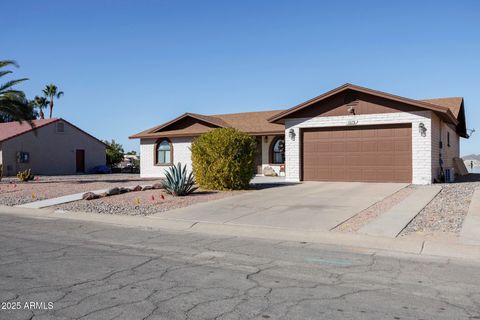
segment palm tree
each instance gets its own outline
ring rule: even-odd
[[[33,126],[31,116],[31,109],[25,95],[22,91],[14,89],[14,86],[28,79],[23,77],[22,79],[12,80],[5,82],[7,83],[0,84],[0,118],[9,120],[10,121],[20,121],[18,122],[26,121]],[[0,63],[0,78],[13,72],[9,70],[3,70],[1,69],[10,66],[19,67],[15,61],[9,60],[2,60]]]
[[[35,96],[34,100],[33,101],[34,106],[38,108],[39,110],[40,119],[44,119],[44,116],[43,109],[47,107],[49,103],[49,102],[46,97]]]
[[[63,91],[58,91],[58,89],[56,85],[52,84],[48,85],[47,84],[44,90],[43,89],[44,96],[50,99],[49,101],[50,113],[49,117],[52,118],[52,116],[54,104],[53,100],[55,98],[59,99],[64,93]]]

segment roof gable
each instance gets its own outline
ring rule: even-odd
[[[170,137],[197,136],[214,128],[231,127],[250,134],[280,134],[284,132],[284,126],[278,124],[269,122],[268,119],[279,112],[281,110],[271,110],[273,111],[250,112],[230,114],[204,115],[190,113],[186,113],[168,122],[131,136],[129,138],[151,138]]]
[[[29,123],[25,121],[21,123],[16,121],[3,123],[0,123],[0,142],[7,140],[20,135],[34,130],[44,126],[55,122],[60,119],[54,118],[49,119],[32,120],[33,128]]]
[[[88,136],[106,146],[104,142],[83,130],[71,123],[61,118],[52,118],[48,119],[40,119],[32,121],[33,127],[32,127],[25,121],[21,123],[15,121],[15,122],[0,123],[0,142],[8,140],[24,134],[38,129],[60,121],[64,122],[71,126],[82,133]]]
[[[281,122],[286,118],[293,115],[296,112],[328,98],[332,96],[348,90],[364,93],[407,104],[417,107],[434,111],[442,114],[444,119],[456,125],[457,121],[452,112],[446,107],[437,105],[422,101],[416,100],[394,95],[387,93],[347,83],[323,94],[282,112],[269,119],[270,122]]]

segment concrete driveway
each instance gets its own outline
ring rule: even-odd
[[[291,185],[280,185],[276,187],[247,193],[237,196],[157,214],[154,216],[161,219],[186,220],[196,222],[205,222],[225,224],[243,225],[311,230],[329,230],[375,203],[407,186],[407,184],[391,183],[325,182],[306,182],[301,184]]]

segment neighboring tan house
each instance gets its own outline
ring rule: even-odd
[[[56,175],[86,173],[96,166],[105,165],[106,161],[106,145],[101,141],[70,123],[60,118],[33,120],[35,130],[26,122],[21,123],[16,122],[0,123],[0,162],[3,166],[3,174],[7,176],[15,175],[22,170],[31,169],[34,175]]]
[[[277,172],[284,167],[287,181],[354,181],[377,182],[404,182],[418,184],[429,184],[440,178],[442,172],[447,175],[453,171],[453,158],[459,157],[460,137],[468,138],[466,130],[463,97],[422,100],[414,100],[350,84],[346,84],[287,110],[215,115],[210,116],[187,113],[169,122],[134,135],[129,138],[139,138],[141,145],[141,177],[162,177],[166,167],[178,162],[186,163],[191,169],[190,144],[195,137],[214,128],[233,127],[255,136],[259,143],[256,161],[257,173],[261,175],[263,167],[272,166]]]

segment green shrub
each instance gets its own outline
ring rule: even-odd
[[[165,170],[165,174],[166,178],[162,184],[163,189],[168,193],[174,196],[184,196],[189,194],[196,190],[195,183],[192,172],[187,176],[186,165],[182,167],[180,162],[175,166],[171,167],[167,170]]]
[[[195,177],[198,184],[203,188],[217,190],[236,190],[248,188],[250,180],[254,177],[254,164],[256,148],[256,142],[254,137],[233,128],[218,128],[201,135],[193,141],[191,149],[192,153],[192,164]]]
[[[34,180],[34,176],[31,172],[31,169],[26,169],[28,170],[18,172],[17,174],[17,178],[21,181],[23,182],[27,182],[33,180]]]

